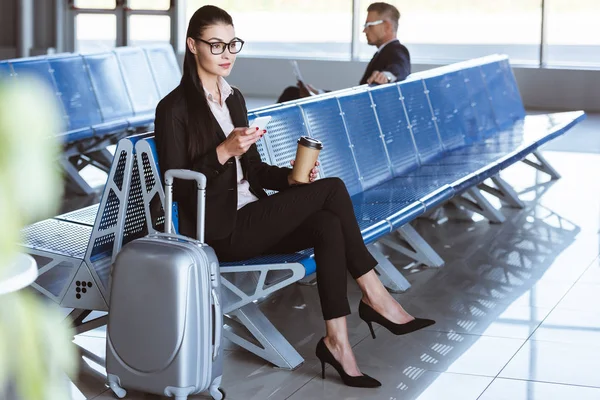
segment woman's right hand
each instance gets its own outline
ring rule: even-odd
[[[236,128],[227,136],[226,140],[217,147],[217,155],[220,163],[223,165],[232,157],[236,156],[240,156],[246,153],[250,147],[260,139],[266,132],[266,130],[260,130],[257,128],[250,128],[242,127],[240,128]]]

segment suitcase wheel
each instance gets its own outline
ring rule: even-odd
[[[120,387],[112,387],[111,385],[111,388],[114,393],[119,399],[123,399],[126,395],[126,390]]]
[[[226,394],[224,390],[222,388],[218,388],[217,391],[211,390],[211,395],[214,400],[222,400],[226,398]]]
[[[118,377],[114,375],[110,374],[108,374],[108,386],[114,393],[117,397],[121,399],[125,397],[127,393],[125,389],[120,386],[120,382]]]

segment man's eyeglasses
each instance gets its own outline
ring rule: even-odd
[[[364,25],[364,29],[366,29],[372,26],[375,26],[380,24],[384,22],[384,20],[376,20],[378,21],[366,22]]]
[[[207,44],[210,46],[210,50],[213,55],[218,55],[223,54],[226,48],[228,49],[231,54],[236,54],[241,51],[244,44],[243,40],[236,38],[231,41],[232,42],[227,43],[218,41],[212,42],[207,41],[199,38],[196,39],[199,41]]]

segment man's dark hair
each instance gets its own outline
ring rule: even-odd
[[[400,16],[400,11],[394,6],[390,4],[383,2],[376,2],[371,4],[370,4],[367,10],[369,12],[375,12],[384,17],[388,19],[392,22],[394,29],[397,33]]]

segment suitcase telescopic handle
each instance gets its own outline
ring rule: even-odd
[[[172,228],[173,185],[174,179],[189,180],[195,180],[198,192],[197,215],[197,239],[204,244],[205,220],[205,207],[206,177],[201,173],[189,170],[179,169],[172,169],[165,172],[165,233],[172,234]]]

